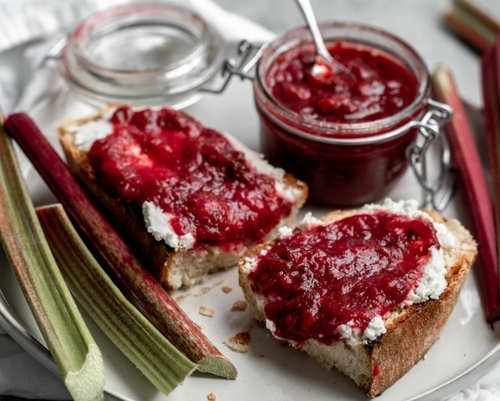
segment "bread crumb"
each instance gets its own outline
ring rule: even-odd
[[[199,310],[199,314],[204,315],[202,316],[213,317],[215,316],[215,311],[212,309],[204,306],[200,306]]]
[[[224,293],[226,293],[226,294],[231,292],[232,291],[232,287],[226,286],[224,286],[221,288]]]
[[[235,301],[232,307],[232,310],[243,311],[245,311],[247,307],[247,302],[244,300],[238,300],[236,301]]]
[[[229,338],[229,340],[224,342],[224,344],[234,351],[245,353],[248,352],[249,348],[250,340],[251,340],[250,333],[246,332],[241,332]]]
[[[206,328],[205,324],[199,323],[195,323],[198,328],[202,331]]]
[[[214,393],[210,393],[207,395],[207,399],[210,401],[216,401],[217,398],[215,394]]]

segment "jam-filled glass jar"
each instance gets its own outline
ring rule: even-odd
[[[428,112],[430,97],[429,74],[424,62],[417,52],[405,42],[392,34],[378,28],[352,23],[321,23],[320,28],[330,53],[346,67],[347,72],[335,71],[326,77],[312,75],[311,68],[323,68],[316,58],[309,31],[304,26],[281,35],[262,49],[254,80],[255,103],[260,119],[261,146],[265,157],[273,164],[282,167],[309,185],[309,202],[337,206],[351,206],[379,200],[388,194],[408,167],[407,149],[414,143],[421,125],[420,119]],[[351,88],[344,91],[341,85],[347,85]],[[355,91],[356,99],[349,98]],[[324,79],[317,86],[315,81]]]

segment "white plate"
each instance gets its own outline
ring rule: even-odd
[[[167,398],[175,401],[205,400],[209,393],[215,393],[218,400],[232,400],[253,401],[262,399],[275,400],[357,400],[365,398],[364,394],[352,381],[335,371],[326,371],[305,354],[283,345],[271,337],[266,330],[254,324],[250,310],[243,312],[230,311],[233,302],[244,297],[237,284],[236,270],[215,275],[206,283],[188,291],[173,294],[181,306],[193,320],[206,326],[205,333],[236,366],[239,372],[238,380],[230,381],[196,373]],[[443,400],[461,389],[487,371],[500,358],[500,328],[498,324],[493,328],[486,324],[481,304],[476,275],[473,269],[466,282],[457,304],[439,339],[423,360],[376,400]],[[208,96],[187,110],[206,125],[232,134],[252,148],[258,149],[258,119],[254,109],[250,82],[234,81],[224,95]],[[121,398],[133,400],[162,400],[166,397],[158,392],[85,315],[90,328],[102,350],[105,361],[107,390]],[[8,326],[15,339],[25,346],[34,356],[50,366],[47,354],[30,340],[30,333],[43,344],[42,339],[13,274],[5,259],[0,257],[0,289],[17,317],[12,320],[8,310],[0,308],[3,318],[2,324]],[[91,110],[62,91],[56,97],[41,102],[30,114],[60,152],[56,137],[56,125],[68,117],[86,114]],[[49,203],[55,200],[35,171],[27,169],[27,184],[37,205]],[[251,338],[250,351],[243,354],[232,351],[223,344],[232,335],[250,329]],[[419,192],[412,176],[409,172],[391,195],[394,199],[419,197]],[[446,217],[461,217],[459,202],[456,196],[445,212]],[[215,309],[215,318],[202,317],[197,311],[201,305]],[[306,207],[319,215],[325,213],[326,209]],[[229,286],[234,289],[228,295],[221,290],[221,286]],[[29,331],[24,334],[21,325]]]

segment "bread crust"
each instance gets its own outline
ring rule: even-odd
[[[457,240],[457,247],[451,251],[445,251],[445,258],[447,287],[438,299],[412,305],[393,311],[385,323],[387,332],[376,339],[365,344],[359,341],[354,343],[351,339],[340,340],[331,345],[321,344],[313,340],[305,341],[299,348],[314,357],[324,366],[329,369],[335,366],[342,372],[351,377],[358,385],[362,387],[370,398],[376,397],[399,379],[424,357],[430,347],[437,339],[455,305],[468,273],[477,255],[477,246],[470,233],[456,220],[445,220],[438,212],[425,210],[437,222],[444,223],[454,234]],[[261,303],[259,303],[248,279],[247,258],[257,257],[262,249],[272,246],[275,240],[247,252],[239,261],[239,282],[247,300],[254,313],[255,319],[261,323],[265,323],[265,314]],[[333,222],[357,214],[360,210],[338,210],[330,213],[321,219],[326,222]],[[339,357],[356,364],[355,371],[343,361],[339,361]]]
[[[210,247],[204,251],[182,250],[175,250],[167,245],[162,241],[157,241],[145,228],[141,207],[123,203],[119,199],[108,193],[100,186],[89,162],[86,151],[80,149],[74,145],[75,128],[89,122],[100,120],[119,106],[109,105],[100,110],[96,115],[80,119],[70,119],[61,124],[58,129],[59,138],[68,166],[96,202],[122,234],[144,265],[167,290],[171,291],[190,286],[204,281],[211,273],[236,266],[238,258],[246,251],[247,247],[241,247],[241,251],[224,251],[217,247]],[[294,225],[297,212],[305,202],[308,191],[306,185],[289,174],[285,174],[283,181],[286,186],[296,188],[301,194],[296,200],[290,215],[282,220],[280,225]],[[266,241],[274,237],[277,233],[278,226],[267,236]]]

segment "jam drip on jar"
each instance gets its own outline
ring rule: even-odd
[[[302,45],[278,57],[267,75],[267,85],[274,97],[285,107],[300,114],[306,118],[337,123],[352,123],[372,121],[391,116],[406,108],[416,97],[418,86],[416,78],[408,68],[389,54],[380,49],[338,40],[327,45],[330,54],[350,71],[350,73],[335,72],[330,68],[321,68],[318,74],[315,51],[311,45]]]
[[[249,277],[254,291],[263,296],[269,301],[265,308],[266,318],[275,324],[275,336],[301,343],[309,339],[314,339],[322,343],[329,344],[341,338],[340,325],[348,325],[353,329],[363,332],[374,317],[386,317],[392,308],[403,304],[412,290],[416,288],[430,259],[430,247],[440,247],[434,228],[429,220],[421,218],[411,219],[407,216],[398,215],[384,211],[355,215],[332,223],[317,226],[306,232],[300,232],[281,240],[259,256]]]
[[[125,201],[140,205],[149,200],[171,216],[170,224],[177,235],[191,233],[195,239],[195,248],[216,245],[228,248],[262,240],[279,221],[291,212],[291,204],[276,192],[274,178],[257,172],[248,164],[243,153],[235,149],[225,137],[213,130],[205,128],[194,119],[181,112],[168,109],[153,110],[149,109],[139,110],[123,107],[116,110],[110,121],[113,126],[113,133],[101,140],[96,141],[88,153],[89,161],[100,183],[112,193]]]

